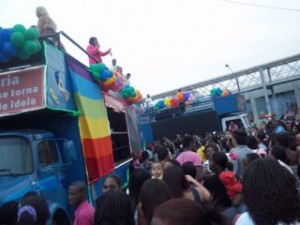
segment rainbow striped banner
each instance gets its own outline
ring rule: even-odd
[[[90,73],[87,69],[80,65],[73,59],[67,56],[66,57],[66,61],[69,68],[70,75],[73,85],[74,96],[76,105],[79,111],[79,121],[81,137],[83,148],[83,152],[90,182],[96,181],[99,178],[111,172],[114,168],[114,162],[109,122],[106,108],[100,88],[97,83],[93,81]]]

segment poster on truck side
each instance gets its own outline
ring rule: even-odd
[[[7,115],[16,114],[20,113],[44,108],[44,90],[43,86],[44,82],[44,67],[36,67],[34,68],[26,69],[10,72],[2,73],[0,76],[0,115],[4,116]]]

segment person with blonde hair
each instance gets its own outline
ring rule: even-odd
[[[53,34],[55,34],[57,27],[57,26],[50,16],[49,15],[47,11],[43,6],[40,6],[36,8],[36,15],[38,18],[37,29],[39,30],[40,34],[40,36],[45,36]]]

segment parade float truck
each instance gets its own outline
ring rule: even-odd
[[[178,108],[164,110],[164,117],[157,117],[163,114],[161,112],[154,114],[155,120],[154,118],[146,114],[141,118],[141,127],[143,130],[143,135],[147,142],[151,142],[157,140],[161,140],[164,136],[172,139],[176,138],[176,134],[193,134],[205,136],[208,133],[224,131],[228,130],[230,122],[232,121],[240,128],[248,131],[250,126],[245,109],[245,101],[243,96],[239,94],[232,94],[227,96],[212,99],[213,103],[210,107],[203,107],[204,103],[201,102],[197,104],[186,106],[184,110]]]
[[[46,41],[42,41],[42,50],[28,59],[13,58],[0,63],[0,205],[11,200],[19,201],[28,191],[34,191],[48,200],[51,213],[49,224],[63,225],[70,224],[74,210],[68,206],[68,188],[72,182],[80,180],[86,182],[88,189],[88,197],[91,203],[101,194],[102,184],[107,175],[114,173],[120,176],[123,185],[127,186],[132,151],[139,151],[140,145],[135,108],[122,98],[121,94],[110,91],[103,91],[98,82],[94,80],[89,69],[70,55],[58,49]]]

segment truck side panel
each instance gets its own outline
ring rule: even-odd
[[[154,140],[158,140],[165,136],[172,139],[175,138],[176,134],[180,134],[182,135],[186,133],[191,134],[199,134],[204,135],[208,132],[217,131],[220,129],[217,114],[213,111],[208,112],[200,113],[179,117],[177,117],[170,119],[162,120],[152,123],[152,127],[154,136]]]

